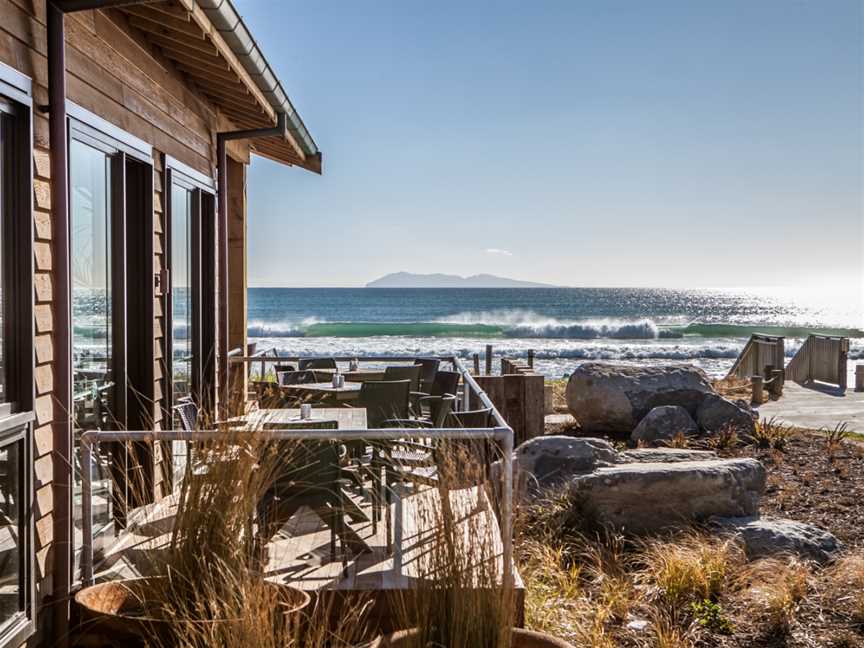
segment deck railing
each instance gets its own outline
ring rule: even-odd
[[[467,370],[458,357],[441,358],[451,363],[461,375],[463,383],[462,405],[466,410],[470,403],[479,401],[483,407],[491,409],[493,426],[488,428],[443,428],[429,429],[405,428],[324,430],[318,429],[258,430],[254,432],[257,438],[272,440],[328,440],[339,442],[358,440],[396,440],[421,436],[433,440],[490,440],[500,444],[502,458],[500,507],[498,512],[502,539],[502,584],[506,589],[513,586],[512,544],[513,524],[513,469],[512,460],[514,441],[513,431],[490,399]],[[204,430],[189,432],[178,430],[99,431],[93,430],[81,434],[82,516],[82,535],[81,574],[84,585],[92,584],[94,571],[92,500],[92,464],[100,443],[115,442],[142,442],[152,444],[175,441],[200,442],[225,439],[225,430]],[[413,357],[360,358],[361,361],[387,362],[392,361],[414,361]],[[231,359],[236,362],[261,362],[261,356],[246,357],[235,355]],[[283,362],[297,358],[275,357],[272,361]],[[338,360],[347,361],[355,358],[336,358]]]
[[[786,377],[791,380],[802,384],[812,380],[838,385],[841,389],[845,389],[847,385],[847,359],[849,347],[849,339],[844,337],[825,336],[810,334],[789,363],[786,369]]]

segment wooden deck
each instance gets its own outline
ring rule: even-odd
[[[330,532],[311,510],[302,507],[277,534],[268,547],[267,575],[270,579],[309,591],[341,596],[359,593],[369,594],[375,599],[378,618],[387,615],[380,608],[386,608],[391,595],[411,596],[410,592],[424,582],[434,582],[436,577],[431,565],[435,538],[440,535],[441,500],[437,489],[424,487],[396,498],[389,511],[394,528],[392,552],[387,550],[385,520],[379,521],[375,530],[371,521],[352,524],[351,528],[372,548],[371,552],[348,558],[344,566],[340,555],[332,562],[330,554]],[[146,575],[155,553],[169,541],[177,499],[175,495],[143,511],[96,566],[97,581]],[[503,568],[500,532],[484,488],[472,487],[449,492],[449,503],[456,526],[455,537],[461,537],[468,547],[486,541],[483,557],[493,562],[499,578]],[[514,580],[516,587],[517,618],[521,623],[524,598],[521,580],[514,568]],[[371,508],[366,497],[355,493],[351,499],[371,518]],[[488,580],[488,568],[478,580]]]

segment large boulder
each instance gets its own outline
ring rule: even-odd
[[[624,463],[608,467],[602,467],[588,474],[575,476],[571,483],[575,500],[581,509],[596,517],[596,522],[610,525],[630,533],[650,532],[715,517],[733,517],[752,516],[758,514],[758,502],[764,490],[766,474],[763,465],[755,459],[728,459],[724,460],[692,461],[664,463]]]
[[[609,442],[601,439],[551,435],[534,438],[523,443],[514,452],[514,467],[519,493],[544,491],[568,481],[576,475],[593,472],[598,467],[614,465],[620,461],[618,453]]]
[[[685,436],[692,436],[698,434],[698,426],[685,408],[675,405],[665,405],[651,409],[642,419],[631,434],[631,440],[648,445],[661,445],[667,443],[676,437],[679,433]]]
[[[792,554],[821,563],[828,562],[844,549],[844,544],[828,531],[812,525],[792,520],[784,519],[746,517],[744,518],[725,518],[713,521],[723,529],[731,531],[742,539],[748,557],[752,559],[779,554]]]
[[[658,406],[673,405],[681,406],[693,416],[706,394],[715,393],[708,378],[702,369],[688,365],[670,365],[659,367],[617,365],[592,362],[582,364],[574,370],[567,385],[566,396],[568,408],[584,430],[629,433],[650,410]]]
[[[738,434],[746,437],[755,435],[756,423],[752,410],[739,403],[728,400],[716,394],[708,394],[703,399],[696,412],[696,421],[701,428],[707,432],[714,433],[726,428],[735,430]]]

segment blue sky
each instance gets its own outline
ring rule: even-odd
[[[564,285],[706,287],[782,285],[813,289],[841,279],[864,291],[864,213],[862,4],[860,0],[679,2],[555,1],[522,2],[385,0],[306,1],[234,0],[324,154],[323,177],[258,159],[251,166],[249,182],[249,274],[251,286],[353,286],[393,271],[473,273],[485,272]]]

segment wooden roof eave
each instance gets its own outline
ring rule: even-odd
[[[136,5],[119,9],[126,17],[128,24],[143,35],[146,40],[159,49],[196,88],[212,104],[232,122],[242,129],[272,127],[278,122],[275,110],[203,11],[194,0],[175,0],[157,5]],[[301,167],[316,173],[321,173],[321,154],[307,156],[289,130],[284,141],[276,138],[250,142],[251,149],[256,153],[280,163]]]

